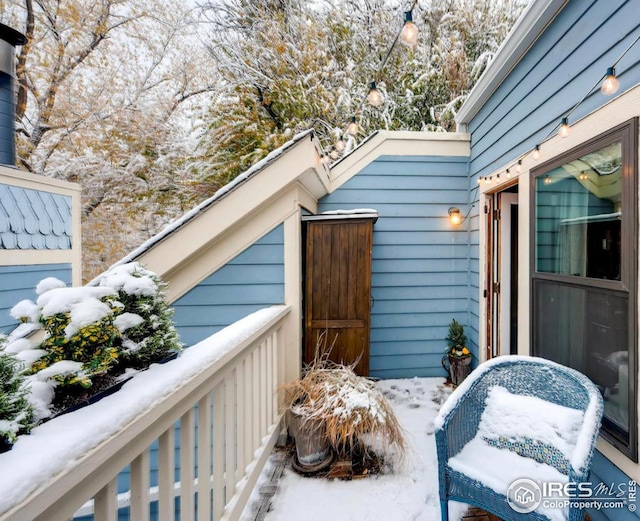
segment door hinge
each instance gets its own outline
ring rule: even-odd
[[[496,220],[500,220],[501,218],[501,213],[500,209],[495,209],[493,212],[493,219]]]
[[[497,282],[493,283],[493,293],[498,294],[500,293],[500,282]]]
[[[489,209],[487,205],[485,205],[484,208],[484,212],[485,214],[489,213]]]

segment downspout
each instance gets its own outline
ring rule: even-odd
[[[8,26],[0,23],[0,163],[15,168],[15,104],[14,100],[15,94],[14,89],[15,67],[15,46],[26,44],[27,40],[23,34]]]

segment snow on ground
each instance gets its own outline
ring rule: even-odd
[[[288,467],[279,483],[278,490],[265,521],[325,521],[330,518],[342,521],[433,521],[440,518],[438,488],[437,461],[433,421],[441,405],[450,393],[450,389],[444,386],[445,378],[415,378],[379,381],[379,386],[392,405],[395,413],[406,432],[408,451],[403,463],[395,468],[392,474],[383,474],[363,479],[350,481],[302,477]],[[467,505],[455,504],[450,507],[452,521],[458,520],[467,509]],[[242,518],[246,521],[252,518],[247,510]]]

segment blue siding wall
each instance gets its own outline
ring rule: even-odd
[[[369,165],[333,193],[320,199],[318,212],[338,209],[373,208],[380,213],[373,234],[372,295],[375,300],[371,318],[370,371],[372,376],[387,378],[421,376],[446,376],[440,362],[445,350],[449,323],[454,317],[463,324],[467,324],[468,290],[468,235],[463,225],[454,229],[449,223],[448,208],[458,206],[464,214],[467,208],[467,157],[420,157],[384,156]]]
[[[470,189],[477,186],[477,177],[487,175],[507,165],[542,141],[556,126],[564,115],[581,99],[637,36],[640,23],[638,0],[570,0],[469,124],[468,129],[471,135]],[[471,336],[477,339],[479,267],[478,233],[479,219],[475,208],[470,219],[472,232],[471,287]],[[616,65],[616,72],[620,81],[619,95],[640,82],[640,48],[638,44]],[[571,113],[570,122],[575,122],[611,100],[596,89]],[[542,144],[542,161],[547,159]]]
[[[175,310],[175,321],[182,340],[187,346],[192,345],[253,312],[271,305],[284,303],[284,227],[280,225],[173,303]]]
[[[489,174],[535,146],[558,124],[560,119],[579,101],[637,36],[640,20],[637,0],[571,0],[469,124],[469,131],[472,135],[471,172],[475,175]],[[640,83],[640,50],[636,45],[615,67],[620,81],[620,93]],[[611,100],[597,89],[571,114],[570,123],[586,115]]]
[[[20,301],[26,299],[34,300],[37,296],[34,290],[39,281],[47,277],[56,277],[70,286],[72,272],[70,264],[46,264],[30,266],[0,266],[0,333],[8,333],[18,324],[9,314],[12,307]]]
[[[14,123],[13,82],[11,76],[3,72],[0,72],[0,164],[15,166],[14,139]]]
[[[591,469],[590,480],[595,485],[602,483],[611,489],[617,490],[619,485],[624,486],[625,497],[628,489],[627,485],[631,479],[618,468],[615,466],[599,452],[595,451]],[[632,512],[627,508],[617,508],[615,509],[603,509],[599,510],[591,509],[587,509],[593,521],[638,521],[640,518],[637,511]],[[638,507],[638,498],[636,498],[635,506]]]

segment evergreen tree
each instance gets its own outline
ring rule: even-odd
[[[449,326],[449,332],[446,338],[450,354],[457,356],[469,354],[466,347],[467,338],[462,325],[453,318]],[[465,354],[464,350],[467,350]]]
[[[24,385],[24,378],[21,374],[21,364],[15,357],[3,350],[7,339],[0,334],[0,442],[11,443],[15,442],[17,435],[29,432],[33,426],[33,410],[28,400],[28,391]]]

